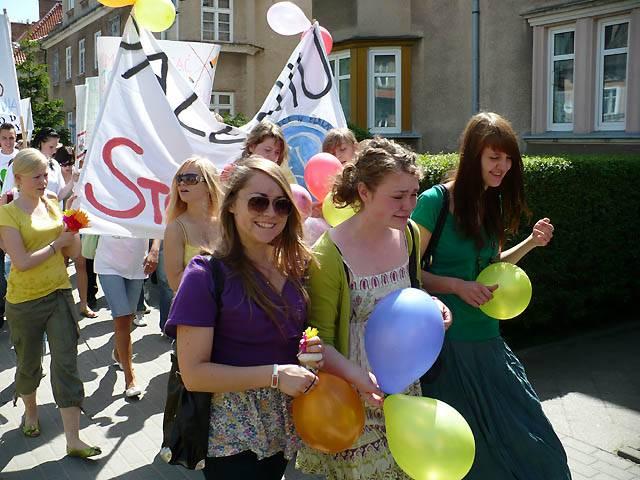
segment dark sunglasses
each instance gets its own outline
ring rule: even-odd
[[[59,163],[61,167],[64,167],[73,166],[75,162],[71,161],[69,162]]]
[[[280,197],[273,199],[265,196],[257,195],[248,198],[247,203],[248,209],[257,214],[262,214],[268,209],[270,204],[271,204],[276,215],[281,216],[287,216],[291,214],[293,207],[292,201],[285,197]]]
[[[192,173],[187,173],[183,174],[179,174],[175,176],[176,184],[184,183],[186,185],[195,185],[201,182],[205,182],[204,177],[200,175]]]

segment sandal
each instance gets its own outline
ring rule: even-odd
[[[22,432],[24,436],[30,438],[34,438],[40,436],[41,431],[40,433],[39,423],[34,424],[36,425],[30,425],[28,426],[25,424],[22,425]]]
[[[99,315],[88,307],[84,307],[86,308],[80,310],[80,314],[84,317],[89,318],[97,318],[98,316]]]
[[[102,454],[101,448],[96,446],[93,446],[80,449],[71,449],[67,446],[67,455],[71,457],[76,457],[84,459]]]

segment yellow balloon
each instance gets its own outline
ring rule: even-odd
[[[133,10],[133,15],[140,26],[152,32],[161,32],[168,29],[174,23],[176,15],[176,10],[171,0],[136,0]]]
[[[100,3],[106,6],[110,7],[114,7],[114,8],[126,6],[134,4],[135,0],[98,0],[99,2]]]
[[[489,301],[479,307],[484,313],[491,317],[501,320],[511,319],[522,313],[527,308],[532,296],[532,286],[529,278],[523,270],[514,264],[503,262],[499,262],[488,265],[479,275],[476,281],[484,285],[499,285],[497,289],[493,292],[493,298]]]
[[[389,448],[397,464],[414,480],[460,480],[469,472],[475,457],[475,443],[473,434],[468,424],[459,412],[444,402],[426,397],[416,397],[399,394],[394,394],[386,398],[383,405],[385,418],[386,432]]]
[[[333,195],[330,191],[325,197],[322,204],[322,210],[325,220],[333,227],[334,227],[353,216],[355,212],[351,206],[347,206],[343,208],[336,207],[333,202]]]

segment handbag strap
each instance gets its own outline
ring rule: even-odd
[[[439,184],[434,187],[442,193],[443,199],[442,205],[437,220],[436,225],[422,259],[422,269],[428,271],[430,267],[433,253],[437,245],[444,226],[449,208],[449,193],[447,188],[443,184]]]
[[[408,223],[409,238],[408,241],[409,248],[411,248],[411,252],[409,256],[409,275],[410,279],[411,287],[416,288],[421,288],[420,280],[417,274],[417,257],[419,248],[416,244],[415,240],[417,236],[413,222],[410,220]]]

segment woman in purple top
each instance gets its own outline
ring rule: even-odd
[[[307,295],[302,285],[312,255],[303,242],[300,215],[294,207],[290,187],[278,165],[260,157],[252,157],[236,167],[230,178],[220,213],[220,243],[214,255],[214,267],[222,270],[224,285],[217,299],[211,262],[206,257],[196,256],[186,268],[165,328],[167,334],[177,339],[178,361],[186,389],[193,391],[212,392],[208,457],[203,472],[205,477],[220,480],[242,478],[280,480],[288,462],[300,445],[290,413],[291,398],[309,391],[317,382],[316,375],[297,364],[298,344],[306,322]],[[312,350],[320,352],[323,346],[317,343]]]

